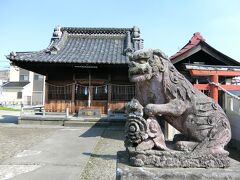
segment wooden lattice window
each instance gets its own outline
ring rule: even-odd
[[[75,91],[75,99],[78,100],[88,100],[89,88],[88,86],[84,86],[79,84],[76,84]]]
[[[107,100],[108,96],[108,87],[107,85],[97,86],[86,86],[78,84],[76,86],[75,92],[75,96],[76,100],[88,100],[89,93],[90,91],[91,97],[94,100]]]
[[[107,100],[108,96],[108,86],[106,85],[102,85],[104,86],[93,86],[93,100]]]
[[[72,92],[72,84],[68,85],[60,86],[56,85],[48,84],[48,99],[51,100],[71,100]]]
[[[130,101],[135,95],[135,86],[133,85],[112,85],[111,92],[112,90],[111,99],[114,101]]]

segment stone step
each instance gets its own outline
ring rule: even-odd
[[[96,122],[86,121],[82,121],[70,120],[68,121],[64,121],[64,122],[63,126],[70,127],[107,127],[111,124],[108,122]]]
[[[101,127],[116,126],[116,127],[125,125],[126,119],[122,118],[109,118],[105,117],[99,118],[90,117],[86,118],[82,118],[70,117],[53,115],[49,116],[49,115],[44,116],[36,115],[23,115],[19,117],[19,119],[18,123],[21,124],[37,124],[42,125],[40,124],[47,125],[54,125],[69,126],[73,127],[74,126],[79,127],[83,126],[84,127],[93,127],[91,126],[97,127]]]

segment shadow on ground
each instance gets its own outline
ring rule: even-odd
[[[0,123],[11,123],[18,124],[18,116],[10,115],[1,115],[0,118]]]
[[[82,137],[86,138],[91,137],[95,137],[99,136],[103,138],[111,139],[122,140],[124,139],[124,127],[95,127],[94,126],[90,128],[85,132],[78,137]],[[116,131],[120,133],[118,134],[121,134],[121,136],[112,136],[112,133],[110,133],[114,131],[115,133]],[[97,131],[96,133],[96,129],[100,129],[98,128],[104,128],[104,130],[102,131]]]
[[[229,153],[229,157],[236,160],[240,162],[240,155],[239,150],[235,149],[236,148],[227,147],[226,149]]]
[[[123,138],[125,123],[127,121],[118,121],[114,122],[114,120],[109,122],[103,119],[100,119],[99,121],[85,132],[78,137],[83,137],[85,138],[90,137],[94,137],[101,136],[102,138],[113,139],[119,140],[123,140]],[[111,132],[114,132],[112,131],[116,132],[116,131],[120,133],[117,133],[123,135],[121,136],[113,136]],[[102,132],[100,131],[99,130],[97,134],[95,130],[99,128],[103,128],[105,130]]]

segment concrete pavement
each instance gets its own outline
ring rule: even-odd
[[[110,179],[115,179],[116,161],[116,152],[124,149],[123,140],[123,130],[119,126],[106,128],[106,127],[99,128],[93,127],[69,127],[49,125],[17,124],[17,118],[21,112],[0,111],[0,179],[27,180],[43,180],[73,180],[82,179],[86,180],[97,179],[103,180]]]
[[[11,178],[15,180],[25,180],[29,179],[40,180],[44,179],[45,180],[74,180],[79,178],[82,172],[90,157],[84,154],[92,154],[91,153],[98,141],[104,129],[102,128],[96,128],[89,130],[89,128],[61,128],[56,131],[53,135],[39,143],[28,149],[15,155],[14,157],[8,159],[1,163],[0,168],[0,179],[7,179]],[[84,134],[84,136],[80,135]]]

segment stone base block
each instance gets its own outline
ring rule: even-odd
[[[130,163],[131,165],[136,166],[161,167],[159,168],[168,167],[173,167],[194,168],[222,168],[229,167],[230,163],[227,152],[226,154],[215,154],[197,153],[181,151],[172,150],[168,151],[150,150],[144,151],[136,151],[135,148],[128,148],[129,157]]]
[[[117,155],[117,162],[116,179],[119,180],[137,180],[141,179],[148,180],[152,179],[159,180],[183,180],[181,179],[190,180],[197,180],[195,179],[207,180],[211,179],[212,180],[226,180],[224,179],[239,180],[240,178],[240,162],[230,159],[230,167],[226,168],[169,168],[147,167],[136,167],[130,166],[129,161],[128,153],[124,151],[119,151]]]

